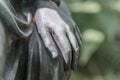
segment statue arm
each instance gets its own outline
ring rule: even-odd
[[[71,13],[68,8],[67,5],[64,0],[61,0],[60,3],[59,7],[64,13],[70,17],[71,17]]]
[[[37,0],[40,1],[52,1],[56,3],[58,5],[59,5],[61,0]]]
[[[71,16],[71,14],[64,0],[38,0],[38,2],[43,1],[51,1],[55,2],[62,11],[68,15]]]

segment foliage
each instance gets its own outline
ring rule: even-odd
[[[74,73],[72,77],[72,80],[119,80],[120,70],[120,59],[119,61],[120,55],[120,33],[120,0],[66,0],[67,3],[72,13],[74,19],[78,25],[82,33],[83,37],[83,42],[80,60],[79,63],[79,71]]]

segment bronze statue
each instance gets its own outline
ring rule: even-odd
[[[77,69],[77,65],[80,54],[81,42],[80,32],[77,26],[73,20],[69,11],[66,6],[65,2],[61,0],[10,0],[0,0],[0,52],[0,80],[69,80],[71,72],[71,70],[73,70]]]

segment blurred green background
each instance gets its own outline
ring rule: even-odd
[[[72,79],[70,80],[120,80],[120,0],[66,0],[68,6],[71,12],[73,17],[80,29],[82,34],[83,40],[81,55],[79,63],[79,70],[75,72],[73,72]]]

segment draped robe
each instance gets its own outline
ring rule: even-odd
[[[0,49],[0,80],[69,80],[70,72],[64,70],[64,63],[61,53],[57,58],[53,59],[51,58],[50,53],[45,47],[41,38],[37,31],[36,24],[34,23],[30,24],[32,25],[27,26],[20,20],[18,19],[23,19],[21,20],[26,21],[27,17],[25,14],[28,13],[33,13],[30,8],[22,6],[16,5],[15,6],[9,2],[8,1],[10,0],[0,0],[0,11],[1,9],[0,16]],[[60,54],[60,51],[59,52]]]

